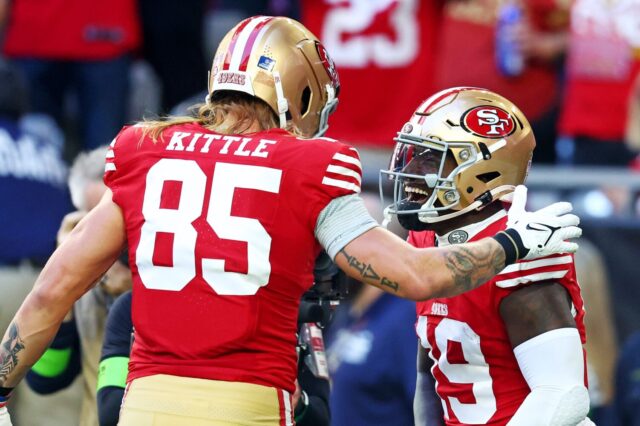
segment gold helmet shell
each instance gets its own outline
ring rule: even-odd
[[[209,99],[219,91],[240,91],[256,97],[268,104],[278,116],[281,128],[287,128],[304,137],[322,136],[328,127],[328,117],[336,108],[340,84],[335,66],[323,45],[308,29],[294,19],[283,17],[255,16],[244,20],[228,32],[220,44],[214,58],[209,79]]]
[[[500,199],[511,193],[517,185],[524,183],[531,163],[532,155],[536,142],[530,125],[523,113],[510,101],[502,96],[485,89],[470,87],[456,87],[439,92],[422,102],[399,133],[389,169],[381,174],[389,176],[395,181],[394,204],[387,209],[391,213],[417,213],[421,222],[428,223],[440,222],[460,215],[472,210],[478,210],[495,200]],[[415,153],[426,149],[440,153],[440,166],[437,173],[421,175],[403,172]],[[423,204],[409,208],[400,205],[407,197],[403,186],[410,179],[423,182],[430,188],[428,199]],[[444,166],[447,157],[455,163],[453,170],[447,170]]]

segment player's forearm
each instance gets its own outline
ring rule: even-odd
[[[413,269],[420,275],[415,278],[426,277],[430,278],[428,282],[419,282],[414,286],[416,291],[413,299],[420,300],[436,297],[450,297],[473,289],[490,280],[505,267],[505,253],[501,245],[491,238],[487,238],[480,241],[461,245],[456,245],[440,248],[433,248],[420,250],[420,256],[414,260]],[[429,288],[425,291],[427,284]]]
[[[0,387],[10,388],[15,387],[37,361],[53,339],[64,316],[54,309],[48,310],[41,297],[37,292],[32,292],[25,301],[7,330],[0,345]]]
[[[41,356],[53,339],[61,323],[76,301],[97,279],[108,266],[109,259],[96,262],[90,262],[83,258],[82,250],[88,251],[79,238],[68,242],[59,247],[49,261],[38,278],[32,290],[16,314],[0,345],[0,387],[13,387],[23,378],[31,367]],[[80,266],[85,260],[87,267]]]
[[[346,245],[337,255],[335,260],[339,267],[352,277],[362,282],[373,285],[398,296],[414,300],[424,300],[435,297],[452,296],[472,289],[487,281],[505,267],[505,252],[501,245],[493,239],[485,239],[478,242],[441,248],[416,249],[398,237],[381,228],[374,228]]]

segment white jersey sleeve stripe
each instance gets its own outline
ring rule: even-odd
[[[116,169],[116,167],[114,163],[108,162],[109,163],[105,163],[105,172],[111,171],[115,171]]]
[[[361,183],[361,177],[360,173],[354,171],[348,168],[340,166],[332,165],[330,164],[327,169],[327,172],[332,173],[343,175],[347,177],[354,178],[360,185]]]
[[[111,149],[109,149],[106,153],[106,158],[109,159],[113,159],[115,156],[114,151]]]
[[[553,279],[558,279],[563,277],[567,274],[568,270],[562,271],[544,272],[533,274],[528,275],[511,279],[503,280],[496,281],[496,285],[501,288],[508,288],[516,286],[520,284],[531,282],[541,281]]]
[[[362,169],[361,164],[359,160],[356,158],[346,155],[338,153],[337,153],[333,156],[333,160],[335,160],[357,166],[361,171]]]
[[[515,272],[529,270],[537,268],[557,265],[566,264],[570,264],[572,261],[572,257],[569,255],[565,255],[565,256],[541,259],[513,264],[508,266],[501,271],[500,274],[512,273]]]
[[[352,191],[356,193],[360,193],[360,185],[352,183],[347,181],[330,178],[325,176],[322,181],[322,184],[328,185]]]

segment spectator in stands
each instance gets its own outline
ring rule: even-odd
[[[333,58],[341,79],[340,103],[348,107],[339,108],[332,118],[332,123],[327,135],[350,143],[377,148],[391,148],[397,125],[405,120],[405,112],[414,108],[426,95],[434,91],[433,74],[440,21],[441,0],[363,1],[330,1],[302,0],[302,22],[318,36]],[[371,101],[374,94],[381,94],[380,101]],[[464,65],[464,73],[469,74],[469,67]]]
[[[591,406],[590,417],[598,426],[607,426],[611,424],[610,413],[614,395],[614,373],[616,360],[618,356],[618,347],[614,322],[614,316],[610,306],[609,279],[606,266],[600,250],[591,242],[583,238],[580,241],[580,250],[575,255],[576,274],[581,288],[581,292],[587,312],[585,316],[585,326],[588,331],[588,337],[585,347],[587,353],[589,392]]]
[[[627,144],[632,151],[640,151],[640,73],[637,73],[629,99],[628,115],[627,118],[626,135],[625,139]],[[640,157],[636,157],[633,166],[635,170],[640,170]]]
[[[613,2],[605,0],[576,0],[571,7],[571,33],[568,50],[565,87],[559,124],[560,138],[558,142],[559,161],[566,164],[627,166],[636,154],[624,143],[629,99],[634,81],[640,73],[640,15],[640,3],[634,0],[620,0]]]
[[[7,21],[0,24],[6,26],[3,52],[25,73],[31,89],[31,103],[33,111],[47,114],[55,118],[58,123],[62,123],[66,94],[72,87],[77,93],[81,140],[84,149],[90,149],[109,142],[124,124],[129,90],[129,69],[131,61],[131,53],[141,44],[136,0],[96,0],[88,2],[81,0],[40,0],[36,2],[27,0],[0,0],[0,17],[5,16]]]
[[[64,388],[70,384],[78,373],[82,373],[84,389],[80,426],[92,426],[98,423],[96,395],[99,362],[108,309],[117,296],[131,288],[131,275],[128,266],[128,258],[125,254],[107,272],[100,282],[75,303],[72,313],[66,318],[50,347],[27,375],[28,384],[37,392],[47,394]],[[102,176],[107,147],[103,146],[78,156],[71,169],[69,183],[74,206],[79,210],[67,215],[62,224],[58,235],[59,243],[63,241],[75,226],[99,201],[106,188],[102,181]],[[59,355],[61,350],[67,353],[63,359]]]
[[[615,415],[618,426],[640,426],[640,332],[632,335],[622,347],[616,371],[616,381]]]
[[[171,108],[184,99],[207,89],[201,76],[207,71],[209,58],[205,62],[205,53],[203,45],[203,28],[205,8],[205,0],[183,0],[177,3],[173,0],[141,0],[139,4],[143,38],[143,56],[151,65],[160,79],[162,85],[161,108],[164,113],[168,113]]]
[[[507,94],[529,119],[538,142],[533,159],[536,164],[555,162],[554,140],[557,116],[559,59],[566,48],[568,9],[563,2],[547,2],[536,0],[509,1],[493,0],[445,1],[440,31],[439,48],[435,65],[435,80],[436,90],[459,86],[483,87],[495,92]],[[517,8],[522,17],[505,35],[517,54],[523,55],[525,61],[523,70],[518,75],[508,75],[500,71],[496,60],[497,24],[504,7]]]
[[[61,158],[63,143],[61,132],[48,117],[28,114],[28,92],[25,80],[18,70],[6,61],[0,59],[0,200],[0,223],[2,227],[0,234],[0,327],[6,327],[33,285],[44,263],[55,247],[56,230],[62,218],[71,208],[66,184],[67,168]],[[32,417],[37,423],[42,407],[48,412],[47,425],[69,425],[71,413],[65,398],[73,399],[73,395],[61,395],[63,400],[57,399],[50,405],[42,401],[30,410]],[[24,411],[20,410],[21,402],[27,397],[21,385],[11,408],[17,422],[24,418]],[[55,413],[50,410],[53,405],[57,408]]]

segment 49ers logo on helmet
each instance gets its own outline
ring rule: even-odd
[[[334,62],[329,55],[325,48],[320,42],[316,42],[316,47],[320,58],[324,66],[332,81],[334,88],[338,88],[340,86],[339,77]]]
[[[501,138],[509,135],[514,132],[516,127],[514,119],[509,113],[502,109],[494,106],[478,106],[467,111],[462,117],[461,124],[464,129],[478,136],[486,138]]]

